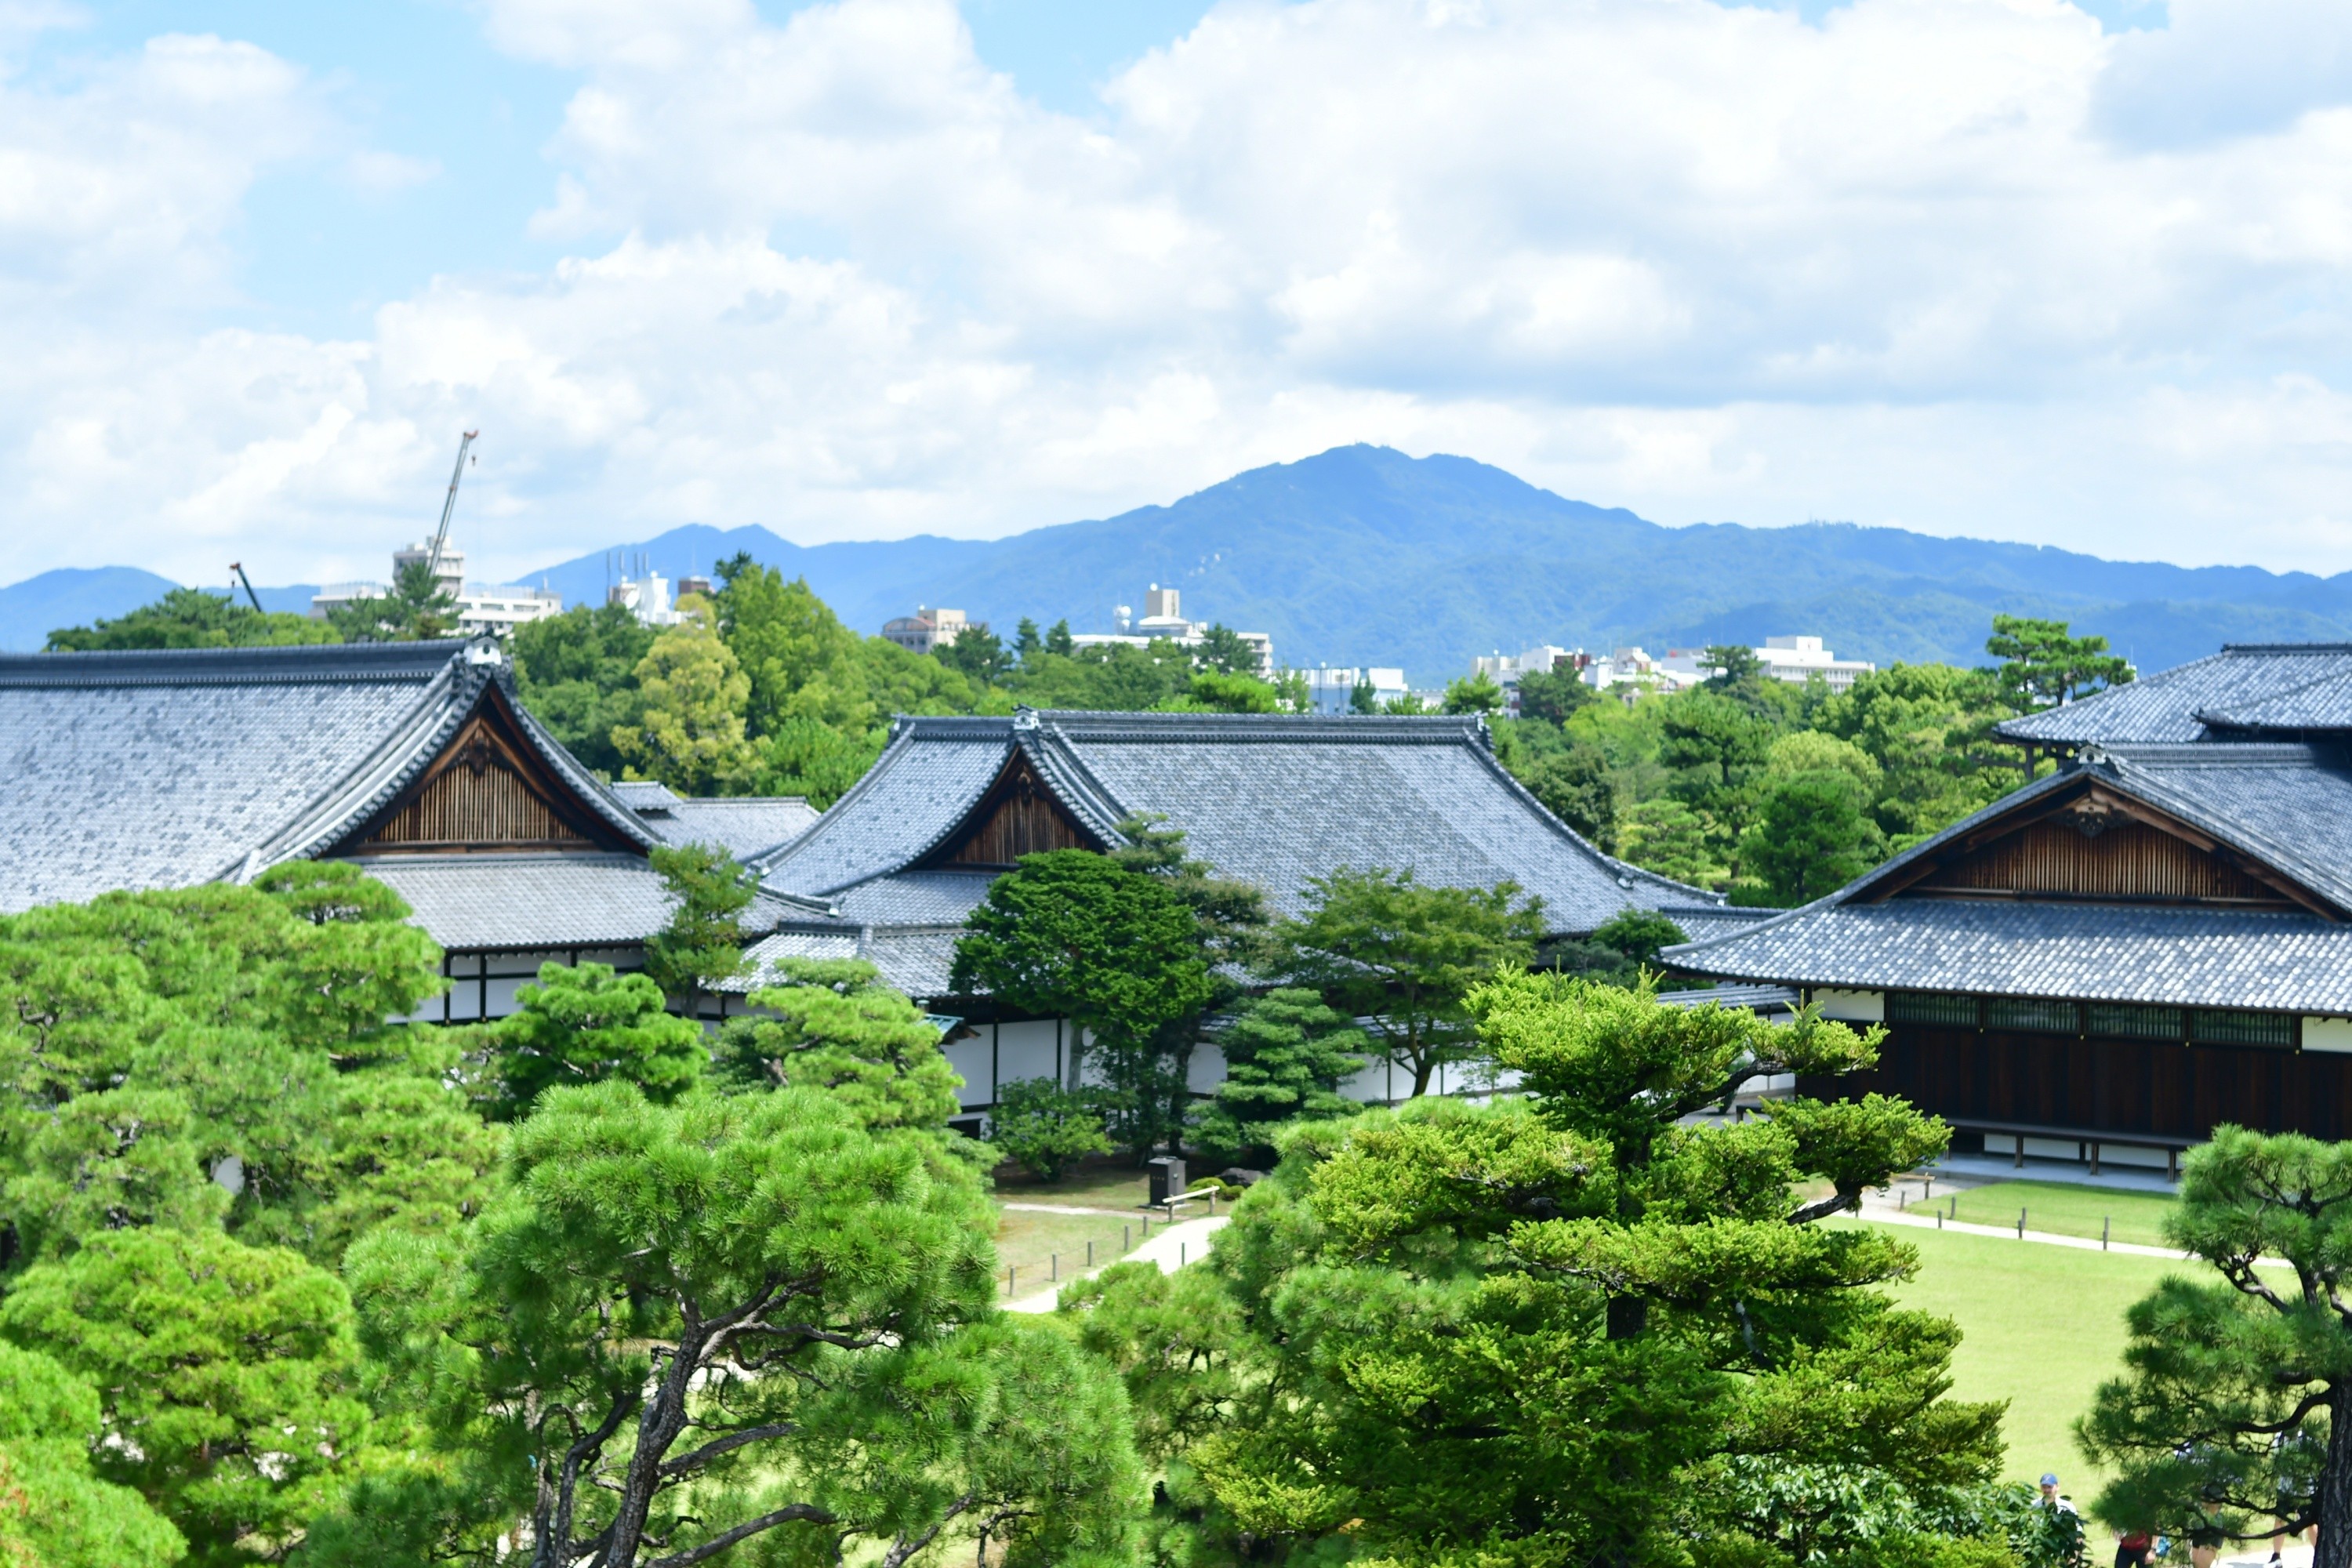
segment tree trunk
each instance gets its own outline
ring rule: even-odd
[[[2330,1429],[2325,1462],[2317,1490],[2318,1536],[2313,1568],[2352,1568],[2352,1387],[2339,1382],[2332,1387],[2329,1400]]]
[[[604,1563],[611,1568],[634,1568],[655,1495],[660,1487],[660,1463],[686,1425],[688,1396],[706,1343],[698,1323],[690,1315],[655,1394],[641,1411],[635,1446],[620,1490],[620,1500]]]

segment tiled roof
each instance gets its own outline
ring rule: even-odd
[[[445,948],[454,950],[523,949],[638,942],[667,923],[673,904],[660,877],[642,857],[620,853],[453,854],[380,856],[356,861],[372,876],[390,886],[412,906],[415,922]],[[747,931],[770,932],[784,921],[806,921],[819,912],[805,903],[762,893],[740,919]]]
[[[956,943],[963,931],[959,923],[841,928],[802,926],[782,931],[746,950],[746,973],[718,987],[733,994],[747,994],[774,981],[776,961],[788,956],[816,958],[862,958],[875,964],[884,982],[917,998],[947,995]]]
[[[996,872],[939,869],[906,872],[857,884],[837,895],[837,903],[844,920],[871,924],[961,923],[983,900]]]
[[[760,858],[760,867],[769,882],[803,891],[827,894],[903,868],[950,830],[992,781],[1010,751],[1009,721],[905,721],[875,767],[824,815],[818,825],[782,849]]]
[[[278,861],[321,853],[383,806],[436,755],[506,670],[496,645],[478,639],[435,643],[0,656],[0,910],[87,898],[112,889],[180,886],[251,874]],[[623,839],[649,844],[654,837],[523,711],[517,721],[552,767]]]
[[[0,910],[89,898],[114,888],[187,885],[232,875],[297,824],[316,818],[320,803],[346,798],[383,770],[386,737],[436,730],[462,683],[454,644],[352,647],[40,655],[0,657]]]
[[[2318,1013],[2352,1013],[2352,926],[2305,913],[1916,898],[1874,904],[1816,903],[1746,933],[1668,950],[1668,961],[1686,972],[1738,979],[1870,990],[1905,989]]]
[[[2352,923],[2312,914],[2053,900],[1984,900],[1910,894],[1868,903],[1885,886],[1901,886],[1919,865],[2005,818],[2095,783],[2168,814],[2243,856],[2280,872],[2340,912],[2352,915],[2352,766],[2339,748],[2296,743],[2201,743],[2085,746],[2075,762],[1979,811],[1804,909],[1666,950],[1667,961],[1692,973],[1800,984],[2188,1003],[2193,1005],[2352,1007]]]
[[[682,797],[656,781],[621,781],[608,786],[612,794],[632,811],[663,841],[674,844],[698,842],[713,845],[742,861],[782,847],[814,825],[821,815],[799,796]]]
[[[662,813],[640,812],[646,824],[670,844],[698,842],[716,846],[740,860],[747,860],[792,842],[818,820],[820,816],[801,797],[687,798]]]
[[[2004,721],[1996,731],[2010,740],[2068,745],[2088,743],[2176,743],[2203,741],[2211,734],[2206,714],[2231,726],[2295,730],[2352,726],[2352,644],[2228,645],[2217,655],[2151,675],[2074,702]]]
[[[1714,896],[1604,856],[1549,814],[1496,763],[1477,719],[1024,712],[1011,718],[903,719],[881,762],[805,836],[760,862],[772,885],[859,902],[858,885],[889,878],[874,900],[915,900],[904,874],[960,823],[1018,745],[1062,804],[1102,838],[1128,814],[1160,814],[1187,834],[1187,848],[1227,877],[1263,886],[1277,913],[1298,910],[1307,878],[1340,868],[1412,869],[1424,883],[1483,888],[1508,879],[1543,900],[1552,931],[1586,932],[1629,907],[1716,908]]]

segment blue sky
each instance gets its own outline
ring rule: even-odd
[[[429,512],[458,428],[485,430],[458,532],[491,575],[691,521],[765,523],[795,539],[1005,531],[1167,500],[1248,467],[1360,439],[1476,456],[1564,492],[1673,522],[1837,518],[2177,560],[2352,570],[2352,10],[2335,0],[376,0],[368,5],[0,0],[0,301],[16,351],[0,369],[0,475],[20,509],[0,577],[120,561],[207,581],[237,552],[278,582],[366,573]]]

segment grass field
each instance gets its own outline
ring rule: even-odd
[[[1163,1214],[1142,1207],[1149,1194],[1149,1175],[1122,1162],[1092,1163],[1068,1173],[1059,1183],[1046,1184],[1010,1167],[998,1172],[994,1184],[999,1203],[1041,1204],[1107,1211],[1069,1215],[1019,1209],[1001,1209],[996,1238],[999,1297],[1008,1295],[1007,1268],[1013,1270],[1008,1289],[1011,1297],[1027,1296],[1045,1288],[1056,1274],[1065,1281],[1085,1269],[1090,1243],[1096,1266],[1108,1263],[1145,1239],[1147,1222],[1154,1233],[1166,1222]]]
[[[1954,1357],[1955,1396],[1970,1400],[2007,1399],[2005,1476],[2031,1482],[2047,1469],[2060,1473],[2065,1490],[2086,1507],[2099,1482],[2076,1449],[2069,1428],[2088,1405],[2097,1384],[2120,1373],[2125,1310],[2167,1274],[2191,1267],[2161,1259],[1904,1226],[1888,1228],[1920,1252],[1921,1268],[1914,1280],[1894,1292],[1903,1304],[1953,1318],[1965,1336]]]
[[[2173,1199],[2162,1195],[2101,1189],[2072,1184],[2017,1181],[1997,1183],[1952,1194],[1937,1194],[1930,1205],[1964,1222],[2013,1228],[2023,1208],[2028,1229],[2089,1237],[2100,1237],[2102,1220],[2111,1220],[2113,1240],[2163,1247],[2162,1218],[2173,1207]]]

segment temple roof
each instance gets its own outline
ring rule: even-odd
[[[505,693],[506,658],[490,639],[424,643],[0,656],[0,911],[130,889],[247,879],[274,863],[330,853],[383,812],[442,755],[467,723],[488,710],[608,844],[638,850],[660,840]]]
[[[1297,913],[1310,878],[1339,868],[1411,869],[1423,882],[1468,889],[1510,880],[1542,899],[1549,930],[1585,933],[1628,908],[1678,909],[1690,917],[1753,918],[1723,910],[1720,898],[1605,856],[1546,810],[1495,761],[1482,721],[1471,718],[1043,712],[1025,710],[1008,718],[904,718],[877,766],[807,833],[757,862],[769,886],[837,900],[845,919],[874,924],[959,921],[985,892],[987,876],[928,865],[1018,757],[1074,826],[1101,844],[1118,843],[1117,823],[1131,815],[1160,814],[1219,875],[1264,887],[1276,913]]]
[[[2073,763],[1948,828],[1822,899],[1740,931],[1676,945],[1664,955],[1676,969],[1734,979],[1868,989],[1915,989],[2206,1005],[2352,1012],[2352,758],[2332,745],[2204,742],[2156,746],[2086,745]],[[2306,907],[2291,910],[2170,906],[2093,898],[2014,897],[1994,901],[1921,891],[1893,898],[1943,858],[1985,842],[2009,819],[2031,819],[2095,786],[2142,806],[2216,846],[2236,864],[2260,867]]]
[[[785,845],[817,822],[820,814],[801,796],[680,797],[660,783],[627,781],[610,784],[611,792],[639,816],[646,826],[668,844],[704,843],[721,848],[737,859],[747,861]]]
[[[2132,680],[2076,701],[2007,721],[1996,727],[1996,733],[2011,741],[2065,746],[2087,743],[2179,743],[2232,738],[2241,731],[2269,731],[2284,737],[2310,731],[2352,729],[2352,644],[2227,644],[2219,654]]]

